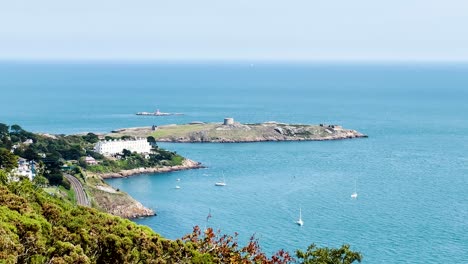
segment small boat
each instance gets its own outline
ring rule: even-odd
[[[299,218],[296,222],[297,225],[302,226],[303,226],[304,223],[302,219],[301,209],[300,207],[300,211]]]
[[[180,180],[180,178],[178,178],[175,180],[179,182]]]
[[[356,179],[355,181],[355,186],[354,191],[351,195],[352,200],[353,199],[356,199],[358,196],[356,188]]]
[[[225,181],[224,174],[223,172],[223,181],[219,182],[217,182],[216,181],[215,186],[226,186],[227,185]]]
[[[181,187],[177,185],[176,184],[175,189],[180,189]]]

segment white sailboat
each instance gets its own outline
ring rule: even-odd
[[[351,198],[354,199],[356,199],[358,196],[356,186],[356,179],[355,182],[354,191],[351,195]]]
[[[227,185],[225,180],[224,173],[223,174],[223,181],[219,182],[217,182],[216,181],[215,186],[226,186]]]
[[[303,223],[301,209],[300,207],[300,211],[299,218],[296,222],[296,224],[300,225],[298,226],[303,226],[304,222]]]

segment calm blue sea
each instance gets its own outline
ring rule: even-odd
[[[191,231],[193,225],[210,226],[230,234],[238,232],[242,242],[254,234],[269,254],[281,248],[291,251],[300,248],[305,249],[310,243],[335,247],[347,242],[364,254],[364,263],[466,263],[468,247],[468,65],[432,64],[292,64],[238,63],[125,64],[85,63],[0,63],[0,123],[17,123],[29,130],[48,133],[104,132],[124,127],[159,125],[195,121],[220,121],[227,116],[242,122],[276,121],[294,123],[324,123],[339,124],[368,134],[370,138],[342,141],[223,144],[159,144],[206,165],[205,169],[111,180],[110,184],[129,193],[145,205],[157,210],[158,216],[135,220],[170,238],[177,238]],[[133,115],[139,111],[152,111],[156,109],[166,112],[184,112],[185,116],[145,117]],[[301,207],[305,226],[295,226]],[[227,187],[215,187],[214,183],[224,176]],[[359,196],[355,201],[350,198],[355,182]],[[207,223],[206,218],[211,209],[211,217]]]

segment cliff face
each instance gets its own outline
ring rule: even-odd
[[[117,191],[108,191],[101,189],[94,188],[90,188],[90,192],[92,193],[93,201],[98,208],[105,212],[118,216],[126,218],[133,218],[145,216],[149,216],[156,215],[154,211],[148,208],[144,207],[141,203],[137,201],[127,194],[123,192]]]

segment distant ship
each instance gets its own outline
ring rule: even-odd
[[[139,112],[135,115],[152,116],[163,116],[180,115],[184,115],[181,113],[170,113],[160,112],[158,108],[155,112]]]

